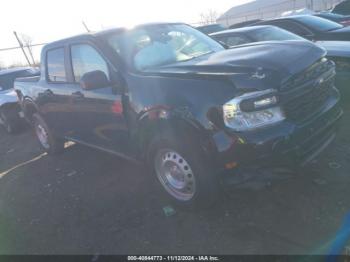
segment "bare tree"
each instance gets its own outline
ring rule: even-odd
[[[217,11],[210,9],[209,10],[205,12],[200,14],[200,24],[205,25],[216,23],[216,21],[218,17],[219,16]]]
[[[33,40],[30,36],[23,34],[21,34],[21,37],[23,44],[28,50],[33,64],[35,64],[35,61],[33,56],[32,47]]]

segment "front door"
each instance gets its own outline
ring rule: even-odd
[[[111,79],[111,71],[107,62],[101,55],[96,48],[88,44],[76,44],[71,46],[71,62],[74,81],[76,86],[75,91],[71,93],[71,102],[74,107],[74,118],[76,122],[74,133],[74,138],[82,142],[114,151],[128,155],[129,135],[127,123],[123,110],[122,98],[122,94],[117,88],[113,86]],[[91,90],[86,90],[81,87],[79,83],[82,76],[86,73],[97,70],[104,72],[110,81],[110,85],[105,87]]]

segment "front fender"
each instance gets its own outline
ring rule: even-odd
[[[189,109],[184,107],[174,109],[162,106],[164,107],[154,107],[146,112],[139,118],[138,127],[138,131],[136,135],[136,139],[138,142],[138,146],[141,158],[145,158],[147,154],[149,145],[154,138],[161,135],[165,132],[170,133],[179,138],[184,137],[190,138],[194,143],[201,147],[203,151],[210,154],[211,150],[211,137],[208,131],[197,121],[195,119]]]

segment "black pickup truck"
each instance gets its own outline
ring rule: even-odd
[[[134,161],[144,161],[151,166],[168,195],[181,205],[190,206],[211,202],[220,191],[219,175],[240,172],[254,167],[304,164],[314,158],[335,138],[337,126],[342,113],[339,103],[339,94],[333,83],[335,72],[334,63],[325,59],[326,51],[307,41],[254,43],[227,50],[206,35],[187,25],[178,23],[144,24],[132,29],[116,29],[69,38],[46,45],[42,51],[41,77],[18,79],[14,84],[22,108],[27,119],[32,122],[41,145],[50,155],[62,151],[66,140],[73,141],[118,155]]]

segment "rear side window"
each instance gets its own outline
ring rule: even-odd
[[[306,36],[312,34],[312,33],[304,28],[298,24],[294,22],[286,21],[278,21],[275,25],[281,28],[298,35],[301,36]]]
[[[64,48],[57,48],[59,49],[49,50],[47,53],[47,68],[48,80],[51,82],[65,82],[67,81],[65,68],[64,57]]]
[[[75,82],[79,82],[82,76],[86,73],[98,70],[104,72],[109,79],[109,73],[107,64],[103,57],[92,47],[86,44],[81,44],[79,45],[75,45],[71,47],[71,53],[73,70]]]
[[[221,39],[222,43],[223,42],[230,47],[233,47],[239,45],[246,44],[252,42],[244,36],[234,35],[230,36],[228,36]]]

